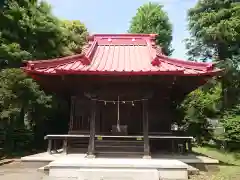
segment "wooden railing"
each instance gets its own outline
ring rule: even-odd
[[[167,139],[171,141],[172,145],[172,152],[176,152],[177,151],[182,153],[187,152],[191,152],[192,150],[192,146],[191,142],[193,138],[194,137],[188,136],[182,136],[164,135],[149,135],[149,139],[152,140],[156,140]],[[76,135],[72,134],[68,134],[66,135],[49,135],[45,136],[45,139],[48,140],[48,150],[47,150],[50,154],[54,150],[56,151],[58,147],[56,146],[55,145],[54,141],[62,141],[62,148],[64,153],[68,153],[68,140],[73,139],[81,139],[90,138],[90,135],[88,134],[80,134]],[[103,140],[112,139],[119,140],[123,139],[134,140],[143,140],[144,136],[122,136],[116,135],[118,136],[110,135],[95,135],[95,138],[93,139]],[[177,147],[178,149],[176,150],[176,144],[179,145],[179,144],[182,145]]]

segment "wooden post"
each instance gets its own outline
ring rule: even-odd
[[[48,139],[48,147],[47,151],[50,155],[51,154],[52,146],[52,139]]]
[[[188,153],[191,153],[192,151],[192,139],[189,139],[187,143],[188,143]]]
[[[184,155],[187,151],[187,140],[184,139],[183,142],[183,153]]]
[[[143,120],[143,125],[144,141],[144,154],[143,158],[151,158],[150,153],[149,142],[148,127],[148,115],[147,102],[148,101],[144,100],[142,106],[143,104],[142,112],[143,110],[143,115],[142,113],[143,117],[142,116]]]
[[[95,149],[95,127],[96,111],[96,102],[97,101],[93,100],[91,106],[92,109],[90,123],[90,134],[89,141],[88,152],[88,156],[89,158],[93,158],[95,157],[94,153]]]
[[[175,145],[175,140],[173,139],[171,139],[171,152],[172,154],[175,153],[175,148],[176,150]]]
[[[73,128],[74,123],[74,119],[75,109],[75,101],[76,97],[74,96],[72,96],[71,99],[70,116],[69,131],[72,131],[74,127]]]
[[[68,146],[67,137],[65,137],[63,141],[63,153],[67,154],[68,152]]]

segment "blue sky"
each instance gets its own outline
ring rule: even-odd
[[[54,14],[60,18],[64,19],[75,20],[79,20],[85,24],[90,32],[91,33],[123,33],[127,32],[130,22],[131,18],[136,14],[137,8],[145,3],[149,2],[149,0],[48,0],[46,1],[52,5]],[[184,59],[186,58],[186,51],[185,46],[183,40],[189,36],[187,29],[187,25],[186,16],[187,10],[192,7],[196,4],[197,0],[156,0],[153,2],[159,2],[163,4],[166,12],[168,13],[170,20],[173,25],[173,38],[172,45],[175,50],[172,56],[177,58]]]

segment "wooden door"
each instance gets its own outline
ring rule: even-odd
[[[90,101],[86,99],[80,98],[76,98],[74,103],[73,110],[73,121],[71,127],[72,127],[70,131],[76,133],[89,133],[90,125],[90,115],[91,110]]]

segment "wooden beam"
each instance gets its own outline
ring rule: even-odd
[[[92,100],[92,104],[91,107],[92,109],[90,123],[90,135],[89,140],[88,153],[88,157],[90,158],[94,158],[95,156],[95,129],[96,113],[96,101],[94,100]]]
[[[143,126],[144,142],[144,157],[142,158],[151,158],[150,153],[149,142],[149,138],[148,129],[149,131],[148,127],[149,129],[148,124],[148,105],[147,107],[148,103],[147,105],[148,101],[146,99],[145,101],[143,101],[142,105],[143,107],[142,109],[143,113],[142,111],[143,118],[142,116],[143,120]]]

